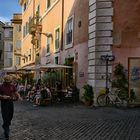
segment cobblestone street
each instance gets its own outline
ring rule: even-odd
[[[15,103],[15,112],[11,127],[11,131],[10,140],[140,140],[140,108],[127,109],[107,108],[89,108],[82,105],[57,105],[42,107],[34,107],[29,103],[25,102],[19,102]],[[0,128],[0,132],[3,133],[2,128]],[[2,123],[1,118],[0,121]]]

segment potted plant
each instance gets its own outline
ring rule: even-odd
[[[88,84],[87,84],[83,86],[84,92],[83,91],[83,96],[85,104],[85,105],[89,106],[92,105],[93,101],[93,91],[92,86],[91,86]]]
[[[130,89],[130,101],[133,102],[136,100],[136,94],[134,90],[135,89]]]
[[[130,98],[129,95],[128,80],[128,79],[125,73],[124,67],[123,65],[119,63],[120,64],[116,65],[114,72],[114,79],[112,83],[113,87],[114,88],[118,88],[120,91],[118,96],[123,100],[128,101],[126,102],[131,101],[131,102],[134,101],[136,99],[136,95],[134,90],[132,89],[130,89]]]
[[[129,97],[128,96],[128,81],[127,77],[125,73],[124,66],[122,64],[118,63],[115,67],[114,74],[114,79],[112,83],[113,88],[116,88],[120,90],[120,92],[118,96],[122,99],[127,101]]]

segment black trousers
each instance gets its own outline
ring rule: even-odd
[[[13,117],[14,107],[14,105],[12,101],[1,101],[1,110],[3,122],[2,128],[3,126],[4,132],[5,134],[9,134],[9,126],[11,125],[11,121]]]

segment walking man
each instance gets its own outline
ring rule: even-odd
[[[2,126],[4,130],[4,134],[6,139],[8,140],[9,138],[9,130],[10,132],[9,126],[11,125],[11,121],[13,117],[14,110],[14,106],[13,101],[16,100],[21,99],[20,95],[17,93],[16,88],[12,83],[12,77],[8,75],[7,74],[4,78],[4,81],[2,85],[0,85],[0,91],[1,107],[1,112],[3,121],[3,125]]]

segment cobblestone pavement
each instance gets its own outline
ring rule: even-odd
[[[12,121],[11,130],[10,140],[140,140],[140,108],[127,109],[109,108],[93,108],[95,107],[90,108],[83,105],[71,105],[73,104],[65,105],[57,105],[42,107],[33,107],[31,104],[24,101],[22,102],[15,102],[15,112],[14,117]],[[0,132],[2,132],[2,128],[0,128]],[[0,123],[2,123],[1,118]]]

